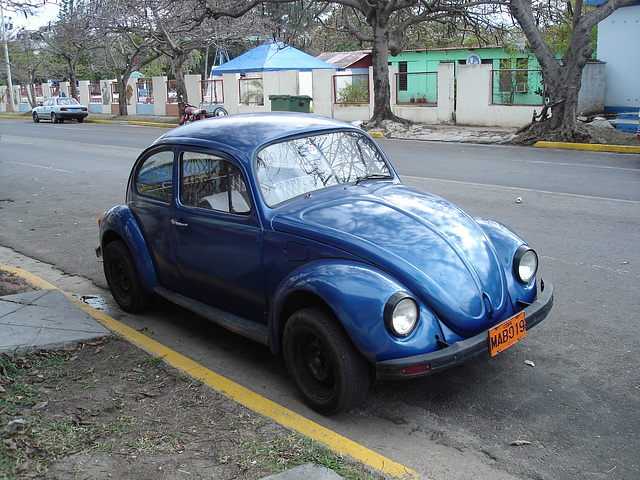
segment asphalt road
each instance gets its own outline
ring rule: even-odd
[[[496,146],[379,140],[405,182],[443,196],[473,215],[497,219],[514,229],[538,251],[541,259],[540,276],[555,284],[556,302],[550,316],[520,343],[492,359],[485,359],[439,375],[403,383],[379,382],[358,410],[332,418],[320,418],[300,403],[291,386],[281,359],[265,349],[163,302],[146,315],[126,316],[105,298],[107,313],[136,328],[146,327],[159,340],[232,379],[429,477],[441,479],[465,478],[598,479],[640,479],[640,337],[637,326],[640,285],[640,156],[634,155]],[[103,273],[93,251],[97,243],[97,215],[123,200],[129,170],[138,153],[165,130],[156,128],[72,123],[55,124],[0,119],[0,244],[105,287]],[[511,445],[515,440],[532,443],[519,446]]]

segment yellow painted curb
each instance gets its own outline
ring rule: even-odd
[[[180,125],[178,124],[159,123],[151,122],[136,121],[132,121],[128,124],[143,126],[150,126],[159,127],[174,128]]]
[[[284,426],[303,434],[337,452],[351,457],[394,478],[409,480],[417,480],[419,477],[417,473],[404,466],[393,461],[286,408],[214,372],[105,314],[40,278],[22,269],[0,265],[1,269],[28,280],[32,284],[42,289],[58,289],[84,312],[112,331],[119,334],[140,348],[163,359],[167,363],[201,381],[210,387],[239,403],[271,419]]]
[[[534,144],[534,147],[553,148],[584,150],[620,153],[631,153],[640,154],[640,147],[632,146],[613,145],[601,144],[574,143],[564,142],[552,142],[540,141]]]
[[[371,137],[378,138],[383,138],[384,136],[385,135],[381,132],[378,132],[374,131],[372,132],[368,132]]]

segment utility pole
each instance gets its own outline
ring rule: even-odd
[[[8,43],[6,29],[7,31],[7,26],[5,23],[4,14],[4,10],[1,3],[0,6],[0,13],[1,29],[3,46],[4,50],[7,78],[8,96],[7,111],[13,111],[14,102],[13,89],[9,56],[8,49]],[[9,16],[9,21],[11,20]]]

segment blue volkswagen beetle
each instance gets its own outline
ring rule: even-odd
[[[402,184],[380,147],[364,131],[344,123],[312,115],[279,112],[221,117],[179,127],[156,140],[135,162],[128,183],[125,204],[116,206],[101,216],[98,255],[103,257],[105,276],[115,300],[125,311],[138,312],[149,306],[154,295],[160,295],[227,328],[269,346],[275,355],[281,350],[297,391],[310,407],[328,416],[348,409],[363,401],[374,373],[381,379],[410,378],[437,372],[482,355],[495,355],[524,337],[527,331],[546,317],[553,303],[553,286],[536,281],[538,255],[510,229],[494,221],[471,217],[444,199]]]

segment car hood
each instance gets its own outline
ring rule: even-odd
[[[492,244],[479,225],[463,211],[444,199],[401,184],[383,185],[376,182],[340,188],[295,201],[281,207],[272,219],[273,229],[332,245],[377,266],[406,285],[452,330],[462,336],[471,336],[491,326],[511,312],[505,275]]]

